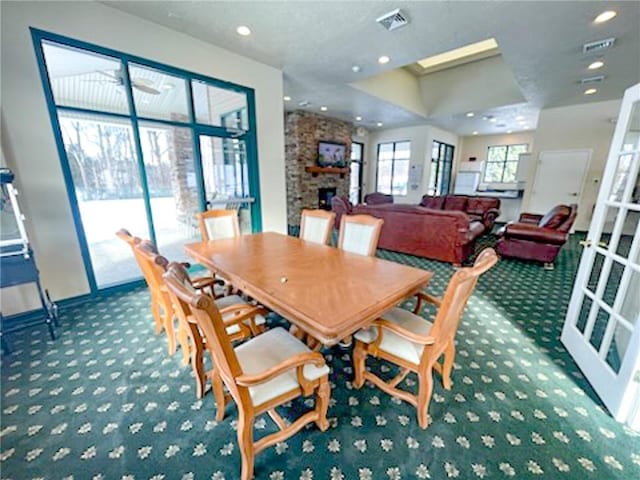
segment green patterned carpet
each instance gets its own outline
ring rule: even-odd
[[[323,434],[313,426],[257,456],[256,479],[327,480],[485,478],[640,479],[640,436],[612,420],[558,340],[580,254],[575,237],[560,254],[555,271],[546,271],[536,264],[504,259],[481,279],[460,326],[452,392],[445,391],[437,378],[430,410],[431,424],[425,432],[418,428],[414,409],[369,385],[358,391],[351,388],[352,368],[348,352],[337,348],[323,352],[332,368],[331,428]],[[15,352],[2,358],[2,413],[0,467],[3,479],[237,479],[240,459],[235,436],[236,406],[228,406],[225,421],[216,423],[211,394],[197,402],[190,368],[181,366],[179,355],[167,357],[164,337],[154,335],[147,291],[140,289],[61,310],[60,337],[52,343],[42,328],[10,337]],[[436,271],[429,290],[441,295],[453,270],[448,264],[382,251],[380,257]],[[256,423],[256,437],[276,429],[267,416]],[[298,401],[281,413],[289,417],[307,406]],[[394,369],[369,361],[371,367],[391,376]],[[415,390],[415,377],[409,377],[402,385]],[[282,320],[272,315],[269,323],[278,324]]]

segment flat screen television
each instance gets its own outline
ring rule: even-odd
[[[318,155],[317,164],[322,167],[344,167],[347,165],[346,152],[346,146],[347,145],[321,141],[318,145]]]

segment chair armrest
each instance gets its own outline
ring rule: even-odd
[[[295,368],[300,370],[298,377],[302,374],[302,369],[306,364],[311,364],[317,367],[321,367],[325,365],[324,357],[319,352],[306,352],[298,354],[271,368],[257,374],[249,375],[244,374],[237,377],[235,380],[238,385],[245,387],[250,387],[264,383],[280,375],[286,371]],[[278,348],[277,345],[273,347]]]
[[[428,335],[427,336],[419,335],[404,329],[397,324],[384,319],[385,318],[380,318],[373,323],[373,326],[378,328],[379,333],[375,343],[379,343],[382,340],[381,329],[385,329],[390,331],[403,338],[412,342],[424,345],[430,345],[435,343],[435,338]]]
[[[431,295],[425,292],[420,291],[416,293],[417,300],[416,305],[413,311],[414,314],[418,314],[420,312],[422,305],[422,301],[425,301],[429,303],[434,305],[439,308],[441,305],[442,299]]]
[[[484,225],[487,226],[493,226],[493,225],[500,214],[500,210],[499,210],[495,208],[490,208],[484,212],[482,216]]]
[[[201,289],[207,287],[217,284],[222,286],[224,283],[222,280],[207,276],[208,277],[199,277],[191,279],[192,286],[197,289]]]
[[[533,224],[537,225],[542,218],[544,216],[542,215],[527,213],[522,213],[519,218],[518,223],[522,223]]]
[[[568,232],[561,232],[556,230],[538,227],[534,225],[523,223],[513,223],[505,226],[503,236],[507,238],[525,240],[542,243],[561,245],[567,241],[568,236]]]
[[[223,318],[224,323],[226,327],[233,325],[238,325],[245,335],[251,334],[256,335],[260,333],[260,330],[255,321],[256,315],[266,316],[268,312],[264,307],[247,304],[238,304],[226,307],[220,310],[220,313]],[[249,332],[246,331],[248,325]]]

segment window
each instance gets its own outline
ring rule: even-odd
[[[377,173],[377,191],[382,193],[396,195],[406,195],[408,188],[409,165],[410,159],[410,142],[408,141],[378,144]]]
[[[123,226],[137,236],[151,239],[168,258],[186,261],[183,244],[201,238],[194,214],[206,207],[224,208],[231,204],[240,206],[239,217],[241,229],[246,232],[260,230],[258,188],[254,101],[253,90],[101,47],[61,37],[33,29],[32,33],[62,165],[91,292],[140,278],[140,271],[126,245],[113,234]]]
[[[351,150],[350,175],[350,181],[349,196],[351,203],[355,204],[360,203],[361,199],[363,155],[364,144],[359,142],[352,142]]]
[[[487,163],[485,169],[483,181],[487,183],[508,183],[517,181],[516,176],[519,158],[519,154],[528,152],[528,144],[516,144],[510,145],[489,146],[488,151]]]
[[[428,195],[445,195],[449,193],[452,167],[454,152],[454,146],[434,140],[432,147],[432,156],[429,180]]]

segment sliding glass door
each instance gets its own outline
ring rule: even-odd
[[[128,246],[114,235],[119,228],[127,228],[133,235],[151,239],[170,260],[186,261],[183,244],[201,239],[194,213],[209,208],[233,208],[239,211],[243,232],[260,231],[260,221],[254,102],[253,90],[44,32],[33,30],[32,34],[79,239],[92,291],[138,279],[142,276]]]

